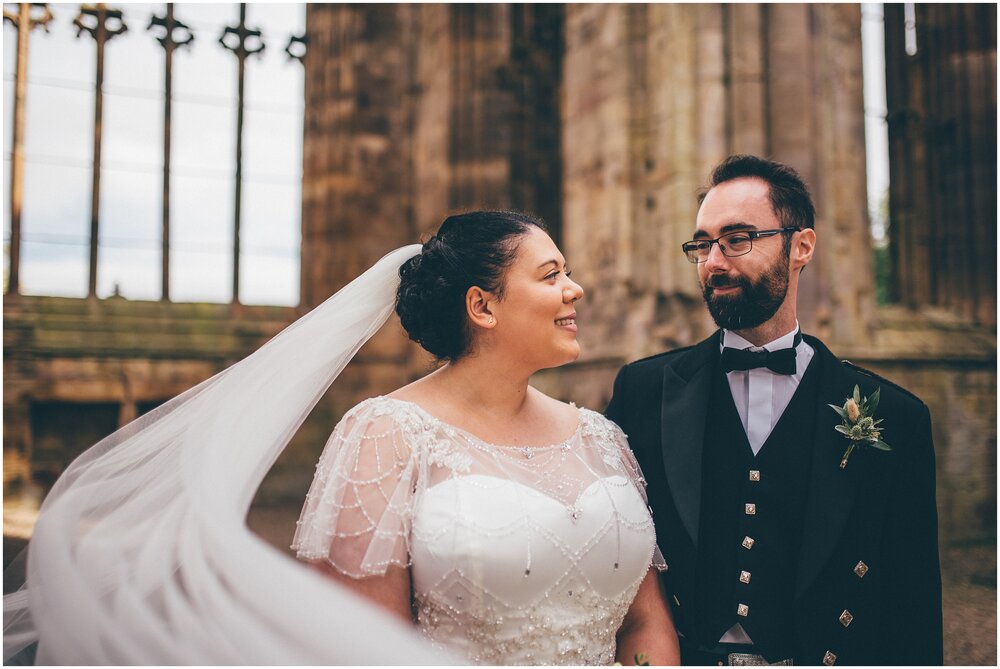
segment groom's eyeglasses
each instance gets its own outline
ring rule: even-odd
[[[737,231],[723,235],[716,239],[705,239],[693,240],[682,244],[682,249],[691,263],[702,263],[707,261],[713,244],[718,244],[721,251],[726,257],[735,257],[747,254],[752,250],[753,240],[772,236],[784,233],[793,233],[802,230],[798,225],[771,230],[759,231]]]

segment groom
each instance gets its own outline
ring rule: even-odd
[[[941,586],[937,540],[934,455],[928,409],[919,399],[890,382],[834,356],[821,341],[799,332],[796,301],[800,275],[815,251],[814,208],[805,185],[792,168],[753,156],[732,156],[714,169],[710,188],[702,198],[693,239],[682,248],[696,269],[707,307],[721,329],[699,344],[631,363],[620,370],[606,414],[623,428],[645,475],[660,548],[669,566],[661,577],[681,640],[682,663],[706,665],[785,664],[942,664]],[[860,403],[847,402],[858,385]],[[856,423],[855,442],[845,435]]]

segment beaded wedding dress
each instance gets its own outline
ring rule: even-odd
[[[384,574],[390,565],[411,568],[416,626],[431,642],[476,664],[613,664],[616,633],[649,567],[666,567],[658,551],[641,473],[619,428],[596,412],[580,408],[578,428],[564,442],[548,446],[521,448],[489,444],[432,416],[415,403],[379,396],[355,406],[336,427],[321,458],[297,528],[293,546],[301,559],[326,560],[342,573],[355,578]]]

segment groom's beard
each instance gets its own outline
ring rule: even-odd
[[[788,256],[783,256],[754,283],[744,276],[730,277],[726,275],[709,276],[702,288],[704,300],[713,319],[718,326],[730,330],[739,330],[756,327],[771,319],[783,303],[787,293],[789,278],[788,269],[789,265]],[[741,289],[736,293],[729,295],[716,295],[713,289],[738,285]]]

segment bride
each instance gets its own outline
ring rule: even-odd
[[[45,499],[28,548],[25,587],[4,597],[4,663],[36,640],[38,664],[439,664],[451,661],[491,664],[607,664],[645,654],[653,664],[678,663],[677,639],[655,570],[663,567],[645,498],[644,482],[620,430],[598,414],[550,399],[527,384],[532,372],[572,361],[579,354],[573,305],[584,293],[570,278],[563,258],[538,219],[512,212],[475,212],[449,217],[429,242],[397,250],[250,356],[104,439],[73,462]],[[346,413],[323,452],[297,528],[293,546],[314,570],[286,558],[250,532],[244,521],[254,492],[299,425],[361,345],[385,322],[394,305],[409,335],[445,363],[437,371],[387,396],[368,399]]]
[[[654,664],[677,663],[677,642],[654,567],[665,567],[657,549],[642,478],[621,431],[602,415],[548,398],[527,383],[535,371],[571,362],[579,356],[574,303],[584,296],[556,246],[536,218],[508,212],[474,212],[448,218],[420,254],[403,264],[395,308],[408,335],[445,364],[432,373],[384,397],[367,400],[348,412],[325,447],[292,546],[324,572],[406,620],[412,619],[431,640],[477,664],[609,664],[645,653]]]

